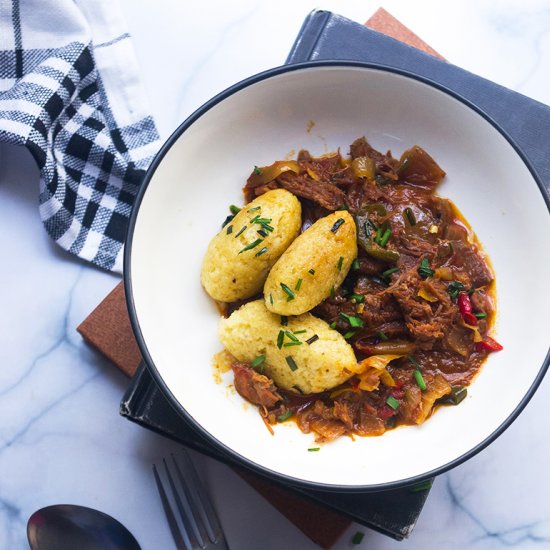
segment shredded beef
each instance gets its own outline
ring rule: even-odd
[[[486,263],[480,255],[467,242],[459,241],[453,241],[454,253],[451,259],[451,263],[456,266],[464,269],[468,274],[474,287],[481,287],[489,284],[493,281],[493,276]]]
[[[339,154],[335,155],[305,160],[301,163],[308,173],[311,173],[312,178],[329,183],[331,183],[335,173],[339,172],[343,169],[341,165],[341,158]]]
[[[234,373],[234,385],[239,394],[250,402],[259,406],[272,407],[283,398],[278,393],[276,387],[272,380],[256,371],[243,363],[236,362],[232,364],[232,369]]]
[[[343,422],[334,415],[331,409],[321,401],[316,401],[312,406],[298,412],[297,417],[297,421],[300,428],[304,433],[308,433],[313,432],[317,434],[316,439],[317,442],[323,442],[332,440],[346,433],[346,427]]]
[[[402,314],[397,304],[392,295],[385,292],[375,294],[369,294],[364,297],[364,306],[360,315],[366,326],[379,332],[381,325],[402,319]]]
[[[347,202],[350,212],[356,214],[363,208],[365,204],[372,203],[378,203],[385,199],[385,195],[380,187],[368,181],[358,181],[349,187],[349,189],[346,194],[347,198]]]
[[[313,179],[306,174],[299,174],[289,171],[280,175],[277,180],[281,187],[302,198],[309,199],[330,211],[336,210],[342,207],[345,203],[345,193],[333,184],[322,181],[317,181]]]
[[[374,258],[367,256],[362,257],[358,258],[359,267],[358,272],[365,275],[379,275],[385,268],[386,264],[383,262]]]
[[[455,312],[449,297],[442,282],[434,280],[429,282],[423,281],[414,270],[410,270],[405,276],[401,277],[397,283],[388,289],[388,293],[395,298],[403,314],[409,332],[418,342],[419,346],[429,349],[433,346],[434,342],[443,338],[450,328]],[[422,284],[437,295],[438,301],[433,304],[417,296]]]

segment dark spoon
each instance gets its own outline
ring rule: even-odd
[[[28,521],[27,528],[27,537],[32,550],[141,550],[139,545],[131,533],[118,521],[105,513],[86,507],[75,505],[53,505],[40,509],[32,514]]]

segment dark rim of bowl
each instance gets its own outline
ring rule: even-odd
[[[297,478],[271,470],[241,455],[221,442],[202,427],[185,409],[168,387],[153,362],[142,334],[134,302],[131,271],[131,255],[134,231],[141,202],[154,173],[166,154],[183,132],[204,114],[220,102],[243,89],[262,81],[281,74],[300,70],[327,67],[340,67],[361,68],[393,73],[421,82],[441,91],[464,104],[482,117],[496,129],[511,145],[528,169],[537,184],[550,214],[550,198],[535,169],[511,136],[485,112],[470,101],[452,90],[432,80],[404,70],[375,63],[347,61],[312,61],[278,67],[256,74],[237,83],[218,94],[201,106],[184,121],[165,142],[156,155],[147,172],[136,197],[129,223],[124,254],[124,278],[126,299],[132,327],[146,366],[156,383],[178,413],[196,431],[217,449],[234,461],[264,476],[278,480],[282,483],[310,489],[337,492],[374,492],[401,488],[423,482],[454,468],[480,452],[504,432],[513,422],[531,399],[542,380],[550,364],[550,348],[534,381],[518,405],[495,431],[484,440],[462,455],[443,465],[422,474],[408,478],[384,483],[365,485],[349,485],[327,484]]]

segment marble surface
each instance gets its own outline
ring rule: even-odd
[[[145,550],[168,549],[174,547],[153,482],[151,463],[179,447],[119,417],[117,407],[128,381],[100,356],[86,347],[74,329],[120,279],[69,256],[49,240],[38,217],[38,175],[27,152],[5,147],[0,150],[0,247],[2,251],[0,307],[1,359],[0,390],[0,549],[26,548],[25,521],[36,508],[55,503],[74,503],[96,507],[114,516],[131,529]],[[363,23],[381,4],[452,62],[550,105],[550,4],[541,0],[521,0],[441,2],[436,0],[284,1],[241,0],[200,2],[121,0],[143,75],[143,80],[162,138],[166,138],[182,120],[209,97],[250,74],[282,64],[306,14],[315,7],[328,9]],[[550,478],[547,474],[550,452],[546,407],[550,397],[550,382],[547,378],[520,417],[500,438],[473,459],[438,478],[411,538],[401,543],[353,525],[336,547],[340,549],[351,548],[351,536],[358,530],[366,532],[361,548],[390,549],[446,549],[550,548]],[[314,549],[315,545],[223,465],[203,459],[200,464],[233,549]]]

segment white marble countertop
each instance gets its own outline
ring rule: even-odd
[[[150,465],[178,446],[121,418],[117,409],[128,380],[96,353],[86,347],[74,329],[120,279],[67,255],[48,239],[38,216],[38,174],[27,152],[5,147],[0,152],[0,246],[3,258],[0,271],[0,330],[2,334],[0,384],[0,549],[26,548],[25,525],[32,511],[53,503],[74,503],[96,507],[116,517],[134,533],[144,550],[170,549],[174,546],[157,496]],[[329,9],[362,23],[381,5],[452,62],[550,105],[550,5],[542,0],[468,0],[448,2],[433,0],[328,0],[318,3],[308,0],[245,0],[198,2],[121,0],[159,130],[163,139],[202,102],[231,84],[258,71],[282,64],[306,14],[315,7]],[[413,535],[402,544],[361,527],[366,534],[361,547],[378,549],[446,549],[550,548],[550,478],[547,467],[550,460],[550,442],[546,409],[550,396],[550,382],[546,379],[520,417],[499,439],[474,458],[437,479]],[[204,459],[205,475],[232,549],[312,549],[316,546],[225,466]],[[359,528],[353,525],[336,548],[351,548],[350,538]]]

